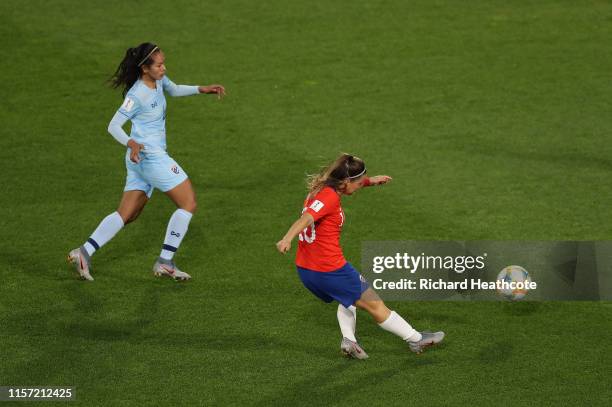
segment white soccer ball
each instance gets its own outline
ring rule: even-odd
[[[497,276],[498,284],[502,286],[496,290],[499,294],[508,299],[514,301],[523,299],[527,294],[531,280],[528,272],[520,266],[512,265],[504,268]]]

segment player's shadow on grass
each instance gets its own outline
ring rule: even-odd
[[[330,367],[322,370],[313,370],[308,377],[302,377],[291,385],[274,393],[276,394],[253,404],[254,406],[287,405],[295,406],[300,405],[326,405],[335,404],[354,394],[357,389],[360,393],[367,390],[374,391],[390,378],[403,371],[400,366],[395,366],[381,370],[373,371],[369,369],[364,369],[362,365],[368,361],[347,361],[339,360]]]
[[[154,322],[154,316],[159,308],[161,295],[166,291],[174,287],[147,287],[135,311],[136,317],[130,320],[101,320],[102,311],[104,306],[104,301],[91,293],[88,286],[70,284],[67,288],[68,297],[72,299],[73,305],[73,316],[72,321],[68,323],[63,331],[65,335],[98,341],[124,341],[139,335],[150,325]]]
[[[92,295],[87,286],[70,287],[69,294],[74,304],[74,317],[61,331],[61,335],[97,342],[118,342],[122,341],[133,344],[141,344],[165,346],[169,343],[185,349],[196,349],[200,351],[234,351],[238,349],[255,352],[275,351],[282,349],[326,358],[338,354],[323,346],[302,346],[298,343],[283,340],[280,335],[264,335],[250,331],[247,320],[234,329],[223,332],[203,326],[201,331],[185,329],[183,332],[159,330],[152,331],[148,328],[155,322],[156,316],[160,314],[164,296],[181,292],[182,286],[175,284],[169,285],[157,285],[146,288],[132,319],[101,319],[104,302]]]
[[[263,335],[259,333],[222,333],[211,331],[197,333],[172,331],[143,332],[144,328],[136,322],[126,322],[118,326],[111,323],[90,321],[86,322],[72,323],[64,333],[75,338],[98,342],[109,342],[122,341],[128,344],[165,347],[170,343],[186,352],[192,351],[205,352],[213,351],[230,352],[257,352],[263,355],[267,352],[271,354],[279,351],[298,352],[316,358],[329,359],[339,354],[323,346],[307,346],[291,341],[284,340],[279,337]],[[243,328],[248,330],[248,326]]]
[[[91,355],[86,352],[74,351],[84,345],[82,342],[70,340],[74,337],[96,341],[125,340],[143,331],[152,321],[142,313],[132,322],[98,321],[107,316],[104,312],[104,300],[91,292],[92,286],[82,282],[66,281],[65,285],[57,287],[58,304],[52,304],[48,307],[33,307],[16,310],[0,321],[10,327],[10,334],[24,338],[27,343],[25,348],[31,348],[30,352],[11,361],[11,367],[6,378],[8,382],[19,382],[26,376],[31,383],[55,383],[58,377],[74,370],[76,366],[88,366]],[[148,308],[155,309],[159,302],[159,294],[151,288],[144,299],[139,305],[139,309]],[[59,294],[63,287],[65,295]],[[69,302],[63,303],[64,298]],[[97,369],[104,369],[98,365]]]

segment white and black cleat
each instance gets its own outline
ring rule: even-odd
[[[423,352],[427,348],[434,345],[439,343],[443,340],[445,336],[444,332],[434,332],[436,333],[428,332],[421,332],[422,337],[421,340],[414,342],[408,340],[409,347],[412,352],[419,354]]]
[[[77,248],[71,251],[70,251],[67,258],[68,262],[73,263],[81,279],[89,281],[94,281],[94,280],[90,273],[89,264],[89,256],[84,252],[82,248]]]
[[[368,357],[367,353],[365,352],[357,342],[352,341],[344,336],[341,343],[341,350],[344,355],[349,358],[360,359],[367,359]]]
[[[154,265],[153,268],[154,275],[158,277],[166,276],[178,281],[186,281],[191,279],[191,276],[188,274],[179,270],[174,263],[174,262],[162,259],[158,259]]]

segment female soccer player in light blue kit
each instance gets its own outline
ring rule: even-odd
[[[164,54],[155,44],[144,43],[135,48],[129,48],[112,79],[113,88],[123,87],[124,101],[110,122],[108,130],[117,141],[127,147],[125,159],[127,174],[124,192],[118,209],[106,217],[82,246],[69,252],[68,258],[75,266],[82,279],[91,280],[90,259],[93,254],[111,239],[127,224],[136,219],[156,188],[167,194],[178,208],[171,216],[160,255],[152,268],[156,276],[168,276],[178,280],[189,280],[191,275],[179,270],[174,263],[173,257],[186,233],[191,219],[196,209],[196,197],[187,173],[166,153],[166,135],[165,131],[166,103],[164,92],[172,96],[186,96],[200,93],[215,94],[220,98],[226,94],[222,85],[196,86],[175,85],[165,74]],[[131,134],[127,135],[122,127],[130,119],[132,123]]]

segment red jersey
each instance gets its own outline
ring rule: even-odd
[[[324,272],[334,271],[344,266],[346,262],[339,242],[341,230],[345,217],[341,207],[339,194],[332,187],[325,187],[311,199],[306,198],[302,213],[306,212],[312,215],[314,219],[314,223],[302,231],[299,235],[299,240],[296,258],[296,265],[300,267],[315,271]]]

